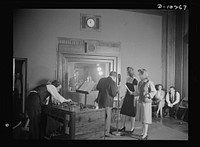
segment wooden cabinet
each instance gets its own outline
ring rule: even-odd
[[[57,137],[57,139],[62,139],[66,140],[77,139],[81,140],[90,139],[98,139],[104,136],[105,122],[105,109],[89,109],[80,110],[79,106],[64,108],[61,106],[51,105],[49,105],[44,107],[44,112],[47,116],[55,119],[62,123],[64,126],[63,134]],[[47,123],[49,123],[48,120]]]

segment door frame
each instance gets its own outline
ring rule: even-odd
[[[23,61],[22,68],[23,77],[22,78],[23,89],[23,93],[22,96],[23,94],[22,99],[22,113],[25,113],[25,102],[27,95],[27,72],[28,68],[27,70],[28,59],[26,58],[17,57],[13,57],[15,61],[12,63],[16,63],[17,59],[19,61]],[[15,65],[14,65],[15,67],[17,66]],[[14,71],[15,73],[15,70]]]
[[[61,93],[64,97],[65,96],[66,86],[66,79],[68,78],[68,74],[66,71],[67,67],[67,63],[69,59],[71,60],[76,59],[80,60],[97,61],[103,61],[111,63],[111,69],[109,70],[113,70],[116,71],[119,75],[121,72],[121,61],[120,56],[121,42],[117,42],[98,40],[85,39],[75,38],[61,37],[57,37],[58,40],[57,45],[58,43],[57,50],[57,61],[56,66],[57,64],[56,79],[57,79],[61,82],[62,86]]]
[[[86,61],[103,62],[110,63],[111,67],[110,70],[113,71],[118,71],[119,66],[118,63],[118,56],[108,56],[90,55],[79,55],[64,53],[59,53],[59,61],[57,69],[58,67],[57,79],[61,82],[62,86],[61,93],[64,97],[67,97],[66,93],[68,88],[68,85],[65,84],[69,82],[66,79],[70,78],[68,76],[68,70],[67,65],[68,67],[68,62],[73,61],[71,60],[78,61]]]

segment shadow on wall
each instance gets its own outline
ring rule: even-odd
[[[52,77],[50,76],[51,70],[49,68],[42,66],[37,66],[37,67],[33,69],[33,71],[31,75],[32,75],[32,80],[36,79],[35,80],[35,84],[30,88],[34,88],[39,85],[47,83],[49,80],[53,80],[49,77]]]

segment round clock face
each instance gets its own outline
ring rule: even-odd
[[[95,23],[94,19],[90,18],[87,20],[87,25],[90,27],[94,27]]]

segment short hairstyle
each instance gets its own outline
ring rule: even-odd
[[[56,87],[60,86],[61,85],[59,81],[57,80],[55,80],[50,83]]]
[[[163,85],[162,84],[158,84],[156,85],[155,86],[156,90],[158,90],[158,87],[161,86],[162,86],[162,90],[163,89]]]
[[[133,67],[127,67],[127,71],[130,70],[134,70]]]
[[[117,73],[115,71],[111,71],[109,75],[115,77],[117,77]]]
[[[140,74],[145,76],[145,78],[148,78],[148,74],[146,69],[139,69],[138,71]]]
[[[133,67],[127,67],[127,71],[129,76],[134,77],[135,75]],[[132,69],[132,73],[131,71]]]
[[[175,91],[175,87],[174,86],[170,86],[170,90],[172,87]]]

